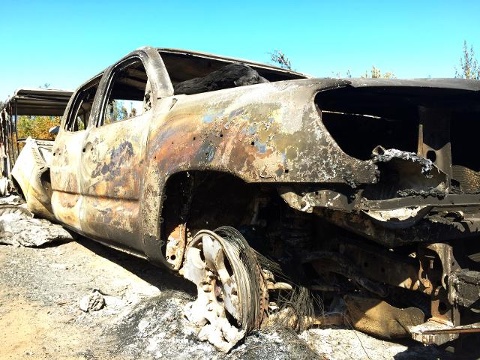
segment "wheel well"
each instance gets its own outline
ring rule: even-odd
[[[179,252],[172,261],[171,257],[173,253],[169,246],[182,246],[198,231],[202,229],[212,230],[226,225],[238,228],[245,224],[249,224],[254,221],[255,213],[255,200],[261,197],[270,197],[274,195],[280,198],[273,185],[255,184],[247,183],[237,177],[227,173],[211,171],[191,171],[174,174],[168,179],[165,188],[161,213],[161,236],[164,245],[162,251],[167,261],[176,267],[180,265],[181,259],[178,259]]]
[[[246,183],[237,177],[227,173],[210,171],[189,171],[175,174],[168,179],[165,189],[162,212],[164,234],[168,234],[179,223],[188,222],[192,229],[206,229],[213,230],[219,226],[228,225],[237,227],[249,219],[252,214],[249,208],[253,200],[262,192],[268,191],[268,187],[263,185]]]
[[[26,198],[21,187],[15,178],[12,175],[11,179],[12,183],[18,194],[23,200],[26,200]]]

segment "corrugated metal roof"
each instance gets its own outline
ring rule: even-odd
[[[62,116],[69,100],[73,92],[71,91],[55,89],[31,89],[26,88],[16,90],[13,96],[6,102],[5,107],[10,115],[22,115],[27,115],[38,116],[42,115],[51,116]]]

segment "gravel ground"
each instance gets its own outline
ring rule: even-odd
[[[379,340],[351,329],[337,328],[311,329],[298,334],[286,329],[270,329],[254,332],[227,354],[220,353],[209,343],[199,341],[183,314],[183,306],[195,296],[194,285],[141,259],[105,247],[87,239],[70,240],[58,226],[42,221],[38,223],[15,218],[13,229],[23,228],[35,237],[48,233],[63,234],[38,247],[22,247],[18,242],[13,245],[0,245],[0,330],[3,344],[0,348],[0,359],[197,359],[407,359],[414,358],[419,359],[454,358],[449,354],[434,347],[426,347],[412,341],[400,344]],[[83,306],[100,304],[91,300],[96,296],[104,300],[104,306],[98,311],[83,312],[80,307],[83,300]],[[0,232],[0,241],[11,238],[17,230]],[[0,215],[0,221],[12,221],[10,216]]]

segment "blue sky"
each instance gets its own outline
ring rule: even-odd
[[[48,83],[53,88],[73,89],[132,50],[145,45],[188,49],[269,63],[269,52],[279,48],[289,57],[295,70],[319,77],[345,75],[349,69],[353,76],[361,76],[374,65],[384,72],[390,71],[400,78],[429,77],[453,77],[458,66],[464,40],[473,45],[480,56],[480,1],[340,1],[283,1],[189,1],[108,1],[75,0],[54,1],[0,0],[0,32],[2,49],[0,53],[0,100],[4,100],[19,87],[36,87]]]

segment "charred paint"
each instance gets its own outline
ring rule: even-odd
[[[102,164],[98,164],[97,168],[92,172],[92,177],[105,176],[108,178],[120,176],[124,170],[122,169],[123,165],[129,161],[134,155],[133,150],[133,145],[129,142],[122,142],[119,146],[115,148],[111,151],[110,158],[106,160],[106,163]]]
[[[279,180],[290,182],[303,181],[319,181],[356,183],[371,183],[376,181],[376,168],[374,164],[357,160],[347,156],[341,151],[322,126],[319,116],[313,103],[308,106],[297,106],[302,111],[292,112],[285,112],[281,97],[286,96],[285,102],[291,101],[293,108],[296,101],[300,101],[297,94],[293,97],[291,91],[279,92],[274,87],[268,92],[259,93],[256,104],[242,104],[242,96],[250,98],[252,94],[232,92],[236,95],[230,99],[225,95],[218,99],[206,93],[198,97],[198,106],[188,107],[181,97],[167,117],[164,128],[159,136],[159,140],[150,144],[154,158],[160,159],[159,167],[166,174],[184,170],[189,166],[194,168],[207,166],[232,172],[249,182]],[[313,98],[307,92],[305,98]],[[284,168],[283,172],[279,173],[278,168]],[[321,153],[327,148],[328,153]],[[175,171],[171,166],[178,167]]]

